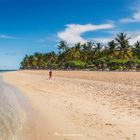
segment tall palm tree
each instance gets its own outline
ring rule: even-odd
[[[131,47],[129,44],[129,39],[131,38],[126,36],[128,35],[124,33],[120,33],[120,35],[119,33],[115,39],[117,43],[117,46],[119,53],[118,57],[121,59],[129,60],[132,56]]]
[[[67,50],[68,46],[67,42],[63,40],[62,39],[59,43],[58,48],[60,51],[61,52],[63,52]]]
[[[57,54],[56,56],[55,52],[51,52],[44,55],[44,61],[49,65],[55,64],[57,60]]]
[[[82,49],[81,50],[81,57],[80,57],[82,61],[89,63],[92,63],[92,61],[94,57],[93,49],[94,45],[94,43],[90,41],[81,45]]]
[[[27,55],[26,54],[22,62],[21,63],[21,68],[26,69],[28,69],[29,65],[29,56]]]
[[[75,46],[73,48],[73,50],[74,56],[76,60],[79,59],[80,59],[81,54],[81,50],[82,46],[81,43],[79,43],[75,44]]]
[[[133,52],[135,57],[136,56],[139,60],[140,58],[140,41],[137,41],[134,45]]]
[[[103,47],[104,47],[102,43],[97,43],[93,46],[95,46],[94,49],[95,58],[98,59],[100,57],[101,57]]]
[[[41,53],[36,52],[36,54],[35,52],[33,57],[34,58],[32,58],[34,62],[34,67],[35,65],[36,69],[41,69],[42,68],[43,58],[43,54]]]
[[[70,61],[77,60],[80,58],[80,54],[79,50],[75,47],[70,48],[67,52],[67,53],[66,57],[69,58]]]
[[[116,44],[114,40],[113,40],[109,42],[108,41],[107,54],[109,56],[106,56],[110,59],[113,58],[117,55]]]
[[[86,48],[89,52],[90,51],[93,49],[94,43],[91,41],[90,41],[86,43]]]
[[[80,51],[81,50],[81,46],[82,46],[80,42],[76,43],[74,47],[75,47],[75,50]]]

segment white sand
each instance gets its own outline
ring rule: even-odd
[[[47,71],[21,71],[19,72],[15,72],[4,74],[4,79],[9,83],[15,86],[22,91],[25,97],[27,97],[28,101],[34,111],[28,116],[31,120],[34,130],[30,132],[32,136],[38,140],[140,140],[140,73],[129,73],[97,72],[54,72],[55,76],[52,80],[48,80]]]

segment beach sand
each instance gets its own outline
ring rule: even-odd
[[[27,108],[26,110],[22,109],[26,107],[25,106],[23,107],[20,105],[24,103],[24,105],[26,101],[24,97],[17,89],[10,85],[5,83],[3,80],[1,74],[0,76],[0,140],[23,140],[27,139],[34,140],[33,136],[34,135],[30,136],[30,132],[33,130],[30,122],[26,112],[27,112]],[[28,111],[30,110],[28,105]],[[28,103],[26,103],[27,106]]]
[[[22,104],[23,108],[26,106],[29,121],[32,126],[32,130],[26,123],[27,131],[34,140],[140,140],[140,73],[136,72],[101,72],[63,71],[53,71],[53,78],[49,80],[47,71],[19,71],[17,72],[10,72],[3,75],[5,81],[19,89],[27,100],[28,104]],[[32,109],[32,111],[27,110],[29,105]]]

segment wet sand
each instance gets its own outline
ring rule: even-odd
[[[31,139],[29,140],[33,140],[33,136],[30,136],[29,132],[30,132],[33,130],[30,122],[29,121],[29,116],[28,116],[31,109],[27,102],[25,98],[16,88],[11,86],[11,85],[5,83],[3,80],[2,76],[0,76],[0,140],[26,140],[29,138]],[[28,105],[28,110],[27,108]]]
[[[13,89],[4,83],[1,77],[0,78],[0,140],[14,140],[19,138],[21,134],[19,133],[22,131],[24,122],[25,122],[25,115],[20,106],[18,103],[15,93],[17,91]]]
[[[18,72],[13,72],[4,74],[4,80],[9,83],[17,87],[23,94],[28,100],[29,104],[32,108],[32,113],[28,116],[31,120],[34,130],[30,129],[30,136],[35,138],[38,140],[140,140],[140,73],[134,72],[82,72],[74,71],[76,72],[62,71],[54,71],[54,77],[50,80],[48,80],[48,71],[20,71]]]

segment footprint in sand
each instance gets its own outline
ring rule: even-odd
[[[115,130],[115,131],[118,135],[118,133],[122,133],[122,130],[118,129]]]
[[[131,138],[130,137],[126,137],[126,140],[130,140]]]
[[[108,133],[105,135],[109,136],[113,136],[113,134]]]

